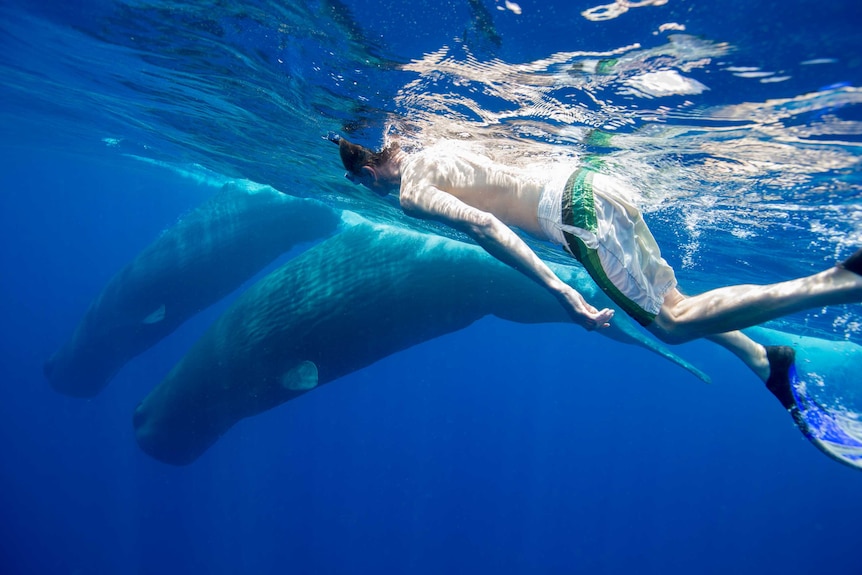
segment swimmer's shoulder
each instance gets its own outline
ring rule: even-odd
[[[408,181],[429,180],[433,181],[450,179],[464,172],[464,170],[491,167],[493,162],[458,142],[443,140],[409,154],[402,167],[402,178]]]
[[[439,163],[450,163],[454,160],[459,159],[470,159],[474,161],[482,157],[463,144],[452,140],[439,140],[432,144],[413,151],[409,153],[408,163],[414,163],[428,165]]]

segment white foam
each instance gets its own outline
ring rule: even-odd
[[[819,65],[837,63],[838,60],[834,58],[817,58],[813,59],[807,60],[800,62],[801,65]]]
[[[595,6],[580,13],[585,18],[592,21],[604,21],[614,19],[626,13],[632,8],[638,8],[648,6],[661,6],[666,4],[668,0],[616,0],[610,4]]]
[[[517,15],[522,14],[522,10],[520,6],[516,3],[508,0],[505,0],[505,8]]]
[[[770,76],[774,74],[773,72],[759,71],[747,71],[743,72],[734,72],[733,75],[738,77],[747,78],[762,78]]]
[[[673,69],[655,72],[649,72],[626,80],[625,84],[633,89],[632,94],[644,97],[659,97],[675,95],[696,95],[708,90],[707,86],[696,80],[683,76]]]

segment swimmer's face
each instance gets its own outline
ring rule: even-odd
[[[347,180],[356,185],[364,185],[368,188],[370,178],[368,174],[361,171],[357,173],[348,170],[344,175]]]
[[[349,170],[345,173],[345,177],[354,184],[363,186],[372,191],[376,194],[382,196],[388,195],[392,189],[392,183],[385,178],[381,177],[377,169],[371,166],[363,166],[359,172],[353,172]]]

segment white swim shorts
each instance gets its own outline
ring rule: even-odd
[[[632,192],[624,183],[614,177],[599,173],[590,167],[583,167],[572,174],[564,181],[559,177],[552,179],[544,188],[538,207],[538,220],[549,239],[559,244],[582,263],[597,285],[620,307],[643,326],[649,325],[659,312],[667,292],[677,285],[673,270],[662,257],[656,241],[643,220],[640,211],[631,204]]]

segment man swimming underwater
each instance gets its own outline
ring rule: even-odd
[[[617,305],[664,343],[679,344],[703,337],[733,352],[761,379],[792,416],[798,427],[822,452],[843,463],[862,469],[862,441],[841,419],[808,397],[796,374],[794,349],[784,346],[762,346],[738,331],[791,313],[829,305],[862,302],[862,249],[837,266],[807,277],[769,285],[739,285],[720,288],[695,296],[685,296],[678,290],[674,271],[665,261],[639,210],[632,205],[633,191],[622,182],[587,165],[554,169],[539,182],[523,173],[445,142],[408,155],[393,143],[378,153],[331,134],[329,139],[338,145],[347,178],[383,196],[398,191],[401,208],[410,216],[439,221],[470,236],[491,255],[539,283],[558,299],[574,321],[588,330],[607,328],[615,311],[592,307],[577,290],[561,281],[512,228],[517,228],[538,239],[560,245],[583,265],[596,283]]]

